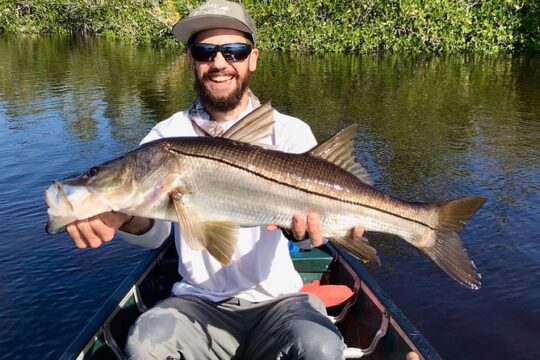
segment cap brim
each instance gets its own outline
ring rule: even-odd
[[[249,34],[253,38],[251,29],[241,22],[228,16],[216,15],[206,15],[198,17],[192,17],[186,18],[176,23],[173,27],[173,34],[178,39],[186,46],[191,37],[198,32],[206,30],[224,28],[237,30]]]

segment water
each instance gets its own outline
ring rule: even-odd
[[[383,263],[382,267],[368,266],[378,281],[445,359],[519,358],[532,360],[540,356],[536,342],[540,334],[540,224],[540,58],[459,56],[445,57],[365,57],[264,54],[252,82],[254,91],[263,101],[271,100],[276,109],[306,120],[320,140],[349,124],[360,124],[358,156],[372,174],[376,187],[409,200],[438,201],[470,194],[484,195],[488,200],[462,234],[466,248],[483,275],[483,287],[476,292],[457,284],[416,250],[396,240],[374,239]],[[142,49],[108,42],[79,39],[0,37],[0,217],[3,233],[0,243],[0,354],[10,359],[57,358],[146,251],[117,239],[99,249],[77,250],[65,234],[51,236],[45,235],[46,209],[42,193],[52,179],[63,177],[132,149],[155,123],[186,107],[194,97],[189,68],[182,54]]]

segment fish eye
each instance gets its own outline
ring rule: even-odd
[[[95,177],[98,173],[99,171],[98,167],[92,167],[84,174],[89,178]]]

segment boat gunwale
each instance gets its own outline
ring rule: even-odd
[[[333,244],[326,244],[330,251],[337,253],[339,257],[343,259],[344,264],[352,268],[353,272],[359,276],[362,290],[381,312],[382,317],[386,311],[390,317],[390,325],[411,348],[414,351],[419,355],[421,359],[438,360],[443,359],[425,337],[413,324],[395,303],[386,293],[381,286],[363,265],[361,261]]]
[[[118,313],[127,299],[131,294],[133,289],[141,284],[152,270],[161,260],[167,252],[174,244],[173,237],[171,235],[159,248],[152,250],[153,254],[145,256],[137,265],[126,277],[104,303],[99,310],[79,333],[64,352],[58,360],[82,359],[81,355],[84,355],[101,335],[106,324],[111,322]]]

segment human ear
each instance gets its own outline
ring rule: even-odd
[[[189,64],[192,70],[195,70],[195,61],[192,56],[191,53],[192,52],[188,49],[186,53],[186,60]]]
[[[259,56],[259,50],[256,48],[254,48],[251,52],[250,56],[249,57],[249,70],[252,72],[256,70],[258,58]]]

